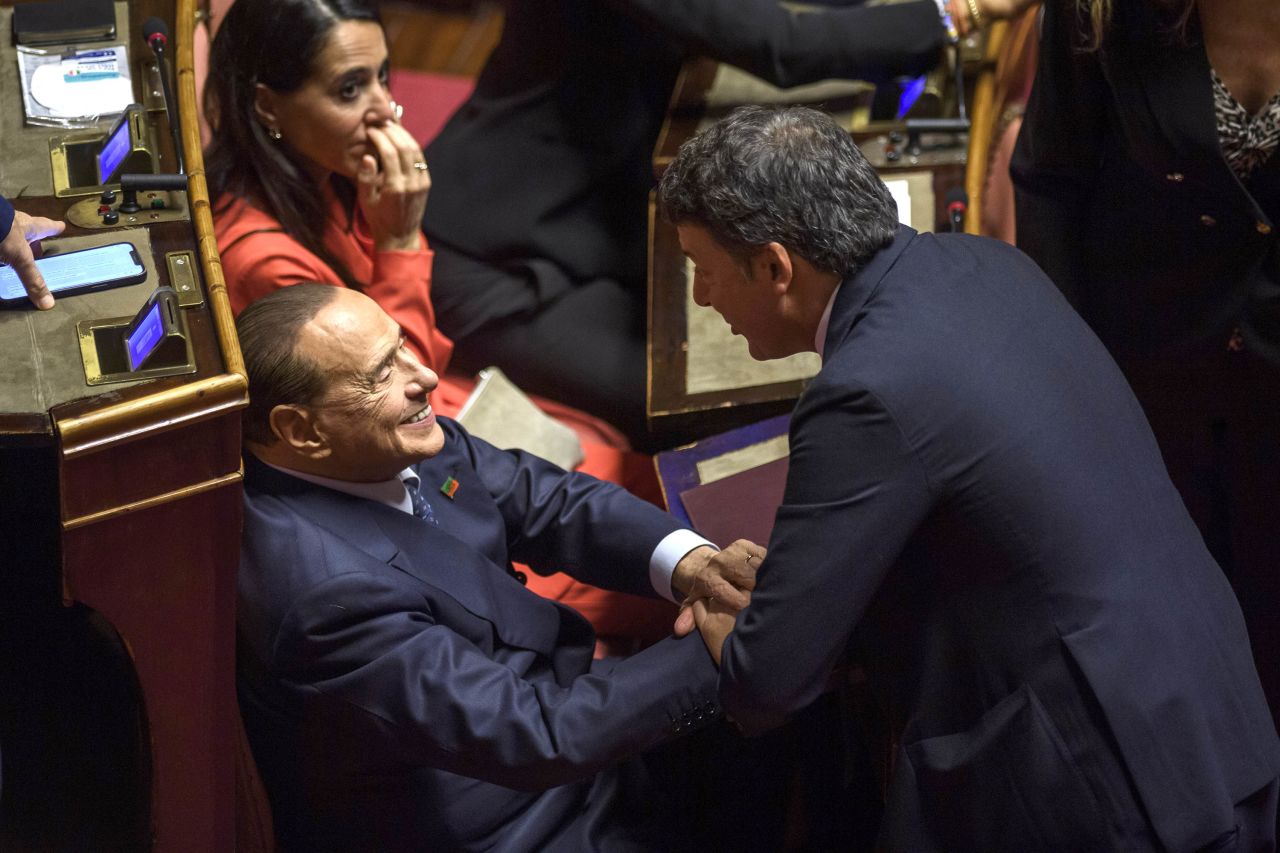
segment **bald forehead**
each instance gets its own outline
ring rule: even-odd
[[[336,287],[337,295],[318,312],[301,330],[298,346],[301,354],[320,369],[342,375],[362,372],[379,359],[386,348],[395,345],[399,338],[399,326],[372,300],[356,291]]]

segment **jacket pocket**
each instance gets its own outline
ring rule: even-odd
[[[1070,851],[1107,849],[1106,822],[1085,779],[1065,747],[1065,743],[1029,684],[1025,684],[991,708],[967,731],[904,743],[903,756],[914,776],[914,792],[894,791],[895,795],[919,798],[914,811],[925,823],[924,829],[940,849],[983,851]]]

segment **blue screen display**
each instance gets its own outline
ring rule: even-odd
[[[145,317],[126,340],[126,346],[131,370],[137,370],[154,349],[163,337],[163,326],[161,318],[162,303],[157,301],[150,309]]]
[[[898,120],[904,118],[923,92],[927,81],[926,75],[907,80],[902,84],[897,113]]]
[[[105,184],[119,166],[130,150],[129,125],[127,113],[112,135],[107,141],[97,158],[100,184]]]

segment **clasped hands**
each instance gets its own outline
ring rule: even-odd
[[[734,626],[737,613],[749,603],[758,569],[767,552],[765,548],[747,540],[738,540],[719,552],[705,546],[693,550],[678,563],[672,578],[673,589],[685,596],[674,626],[674,634],[681,638],[697,628],[715,662],[719,666],[724,642]]]

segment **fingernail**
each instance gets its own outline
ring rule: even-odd
[[[47,293],[37,298],[36,303],[39,310],[48,310],[54,307],[55,301],[51,294],[47,294]]]

